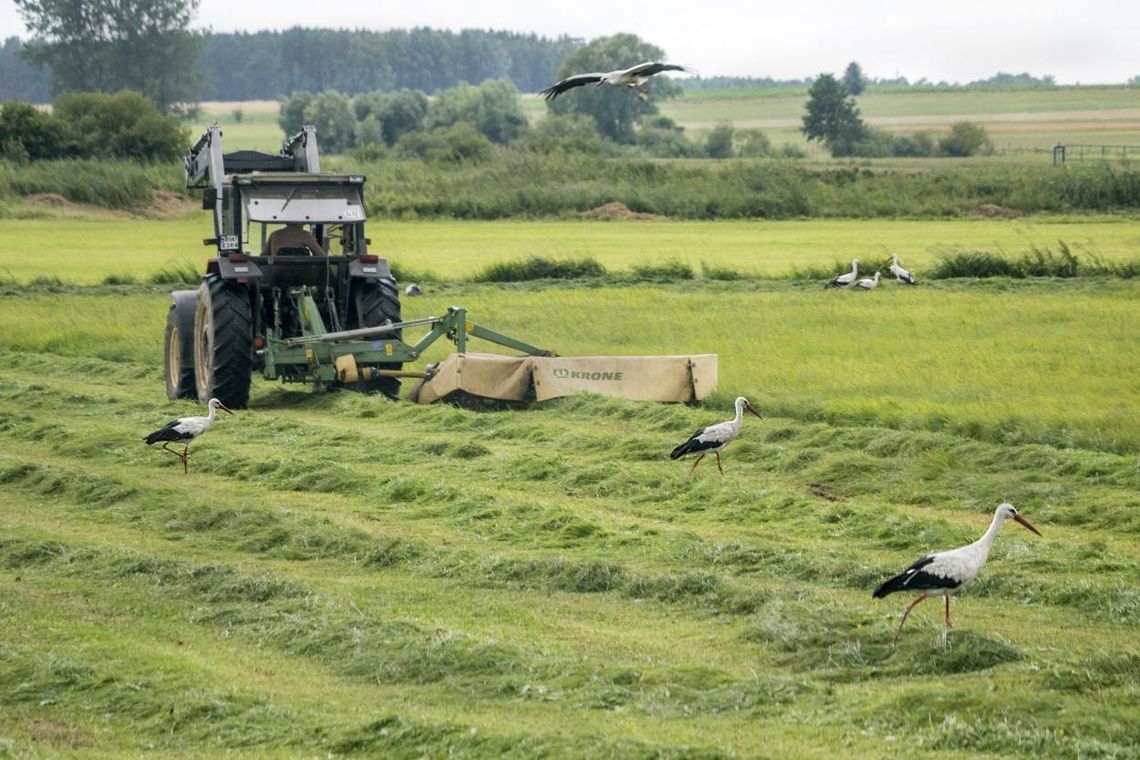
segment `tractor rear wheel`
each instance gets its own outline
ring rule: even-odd
[[[169,308],[165,330],[164,349],[164,369],[167,395],[170,400],[197,397],[194,361],[194,325],[197,291],[178,291],[172,294],[174,301]]]
[[[204,403],[215,397],[230,408],[245,408],[248,404],[253,364],[253,344],[250,296],[246,287],[225,280],[216,274],[208,274],[198,290],[194,332],[194,349],[197,396]]]
[[[401,311],[398,286],[395,279],[391,277],[384,277],[377,280],[355,280],[352,285],[352,290],[350,324],[355,328],[375,327],[390,322],[394,323],[401,321]],[[401,383],[400,377],[382,377],[375,380],[362,381],[358,384],[361,390],[379,392],[394,400],[398,400]],[[402,362],[378,364],[378,369],[398,370],[402,368]],[[402,330],[382,337],[402,338]]]

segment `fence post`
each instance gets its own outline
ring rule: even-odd
[[[1065,157],[1066,150],[1064,145],[1058,142],[1053,149],[1053,166],[1064,165],[1066,156]]]

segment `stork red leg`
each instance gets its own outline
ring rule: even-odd
[[[169,453],[178,457],[182,459],[182,453],[168,448],[170,442],[164,442],[161,448]]]
[[[944,595],[945,603],[945,621],[948,628],[953,628],[950,616],[950,606],[949,602],[950,598],[948,593]]]
[[[700,462],[705,456],[703,452],[695,461],[690,470],[690,476],[694,472],[697,466]]]
[[[926,598],[926,595],[920,595],[907,607],[897,630],[890,643],[897,643],[900,634],[904,624],[911,611],[915,606]]]
[[[719,455],[719,451],[714,452],[716,456],[716,460],[718,469],[723,477],[723,469],[721,465],[721,460]]]
[[[184,466],[184,473],[188,472],[188,441],[185,446],[181,456],[182,462]]]

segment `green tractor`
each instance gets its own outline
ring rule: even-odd
[[[216,248],[198,290],[173,291],[165,332],[165,373],[168,398],[218,398],[229,407],[240,408],[248,405],[252,373],[259,372],[268,379],[312,383],[315,388],[341,386],[398,397],[402,375],[403,362],[413,357],[402,343],[400,327],[369,333],[367,328],[383,328],[401,323],[400,292],[386,260],[369,252],[369,240],[365,235],[364,176],[320,172],[315,130],[308,126],[286,143],[278,156],[249,150],[223,154],[220,127],[214,123],[190,150],[185,161],[187,187],[203,189],[203,208],[212,211],[215,235],[203,242]],[[315,349],[311,337],[363,330],[368,341],[354,343],[350,350]]]

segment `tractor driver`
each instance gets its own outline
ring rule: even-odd
[[[270,234],[263,249],[262,255],[276,256],[280,253],[284,254],[324,256],[325,252],[311,232],[298,223],[287,223],[285,227],[277,229]]]

